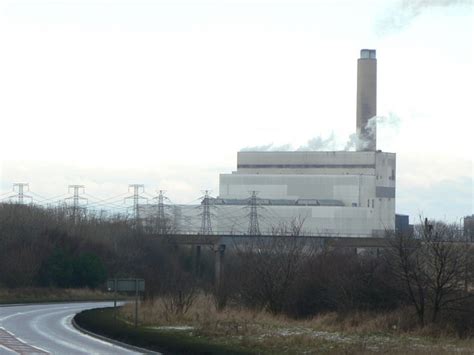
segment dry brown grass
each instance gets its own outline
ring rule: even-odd
[[[221,311],[218,311],[211,296],[199,295],[194,303],[187,313],[183,314],[175,314],[169,311],[166,306],[167,299],[163,298],[152,301],[146,301],[141,304],[139,311],[139,317],[142,324],[155,326],[186,325],[206,329],[220,328],[223,324],[238,325],[235,331],[239,334],[249,326],[257,324],[265,327],[270,326],[280,326],[287,325],[295,321],[283,316],[274,316],[264,311],[255,311],[240,307],[228,307]],[[132,321],[134,316],[135,307],[133,303],[129,303],[122,308],[122,315],[127,319]]]
[[[334,312],[316,316],[310,321],[313,326],[318,329],[324,329],[334,331],[340,331],[352,333],[376,333],[385,332],[400,333],[411,333],[418,328],[416,316],[407,308],[403,308],[395,311],[377,313],[375,312],[353,312],[342,315]]]
[[[296,320],[283,316],[275,316],[263,311],[254,311],[234,306],[230,306],[218,312],[211,296],[200,295],[187,313],[183,315],[171,314],[165,306],[166,300],[162,299],[141,303],[139,313],[140,321],[143,325],[159,329],[172,329],[176,326],[187,326],[188,333],[193,336],[205,336],[218,343],[234,344],[264,353],[314,353],[316,348],[318,352],[341,353],[361,353],[382,351],[393,353],[436,353],[443,354],[453,352],[474,353],[474,339],[460,340],[446,334],[436,333],[430,328],[419,329],[416,325],[416,320],[407,309],[384,313],[356,312],[344,316],[334,313],[329,313],[306,320]],[[134,304],[128,304],[121,311],[121,316],[133,322]]]
[[[28,288],[8,289],[0,288],[0,303],[11,303],[34,302],[46,302],[65,301],[100,300],[111,299],[111,295],[102,291],[87,289],[69,289],[47,288]]]

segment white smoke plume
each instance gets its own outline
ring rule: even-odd
[[[382,127],[387,128],[398,130],[401,122],[401,118],[392,112],[389,112],[388,115],[382,116],[375,116],[369,120],[369,126],[373,127],[374,123]]]
[[[377,128],[381,130],[390,130],[394,135],[398,132],[400,125],[401,121],[399,117],[391,112],[385,116],[375,116],[368,120],[367,127],[367,136],[377,136]],[[361,140],[355,133],[350,135],[346,144],[344,150],[348,151],[355,150],[359,145],[363,149],[367,147],[371,143],[367,140]]]
[[[326,138],[319,136],[310,139],[306,144],[301,146],[296,149],[298,151],[319,151],[336,150],[336,144],[337,146],[336,138],[334,132],[332,132],[330,136]]]
[[[358,137],[356,133],[352,133],[348,138],[348,140],[344,148],[345,151],[355,151],[357,146],[358,146],[359,141]]]
[[[239,151],[294,151],[292,150],[301,151],[319,151],[336,150],[337,146],[336,137],[333,131],[327,138],[321,136],[317,136],[312,138],[308,140],[306,144],[302,145],[295,149],[294,150],[291,144],[275,145],[272,143],[258,146],[248,147],[243,148]]]
[[[330,151],[343,150],[348,151],[355,150],[359,146],[363,149],[369,142],[359,141],[357,134],[351,134],[348,138],[346,144],[342,148],[338,143],[338,139],[333,131],[328,137],[316,136],[308,140],[306,144],[302,145],[295,149],[294,150],[291,144],[275,145],[272,143],[264,145],[242,148],[240,151],[311,151]],[[376,135],[376,129],[389,130],[393,135],[397,133],[401,122],[400,118],[391,111],[388,115],[382,116],[375,116],[369,119],[367,126],[368,132],[368,136]]]
[[[409,26],[411,22],[413,22],[415,18],[431,8],[441,7],[464,6],[473,6],[473,0],[402,0],[395,4],[393,8],[383,17],[377,22],[375,27],[376,33],[382,36],[392,33],[398,32]]]
[[[247,147],[241,149],[240,151],[244,152],[245,151],[288,151],[292,150],[292,146],[290,144],[278,145],[274,145],[273,143],[269,143],[269,144],[257,146]]]

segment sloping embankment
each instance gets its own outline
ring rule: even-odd
[[[152,352],[159,352],[165,354],[247,354],[252,353],[241,349],[231,348],[227,346],[219,344],[213,344],[210,339],[203,337],[198,337],[182,331],[160,330],[144,327],[136,327],[118,318],[114,320],[113,308],[102,308],[84,311],[76,315],[74,319],[75,323],[80,327],[89,332],[127,344],[141,348],[148,349]]]

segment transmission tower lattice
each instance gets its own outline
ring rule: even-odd
[[[85,194],[85,186],[83,185],[69,185],[68,188],[68,192],[70,192],[72,188],[73,190],[73,196],[71,197],[66,198],[65,201],[72,200],[73,205],[72,206],[72,216],[75,223],[77,222],[79,216],[79,212],[81,211],[80,201],[84,199],[87,203],[87,198],[82,197],[80,196],[81,190],[83,194],[84,192]]]
[[[17,194],[15,195],[10,196],[10,198],[12,198],[16,197],[19,204],[24,204],[24,199],[27,198],[31,199],[32,202],[32,197],[24,194],[25,189],[26,187],[28,192],[29,190],[29,184],[27,183],[14,183],[13,186],[13,191],[17,191]]]
[[[203,198],[201,204],[203,210],[201,214],[202,219],[201,220],[201,225],[200,234],[205,235],[209,235],[213,233],[212,228],[211,220],[210,203],[210,199],[209,192],[207,189]]]
[[[139,205],[139,201],[142,199],[147,201],[148,199],[147,198],[140,195],[140,191],[144,193],[144,185],[142,184],[130,184],[129,187],[129,192],[132,187],[133,189],[133,195],[131,196],[125,197],[124,201],[125,200],[129,199],[133,199],[133,205],[134,217],[136,225],[137,226],[139,225],[140,217]]]
[[[249,205],[250,209],[249,218],[248,235],[260,235],[259,222],[258,222],[257,201],[257,193],[256,191],[252,191],[251,196],[249,199]]]
[[[154,198],[158,200],[157,209],[157,232],[160,234],[164,234],[166,231],[166,221],[165,217],[164,198],[165,200],[164,192],[163,190],[159,190],[159,194],[157,198],[156,197]]]
[[[181,229],[182,218],[183,218],[181,209],[180,207],[175,205],[173,208],[173,213],[174,221],[173,226],[175,233],[178,233]]]

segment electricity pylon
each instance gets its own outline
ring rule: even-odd
[[[142,199],[148,201],[148,198],[144,197],[140,195],[140,189],[142,193],[143,191],[144,193],[144,185],[142,184],[131,184],[130,183],[128,192],[132,187],[133,189],[133,195],[124,198],[124,202],[128,199],[133,199],[133,206],[134,214],[135,226],[138,228],[140,220],[139,201]]]
[[[31,199],[32,202],[32,197],[24,194],[24,190],[26,187],[28,192],[29,190],[29,184],[27,183],[14,183],[13,186],[13,190],[14,192],[17,191],[17,194],[9,197],[12,198],[16,197],[17,199],[17,203],[20,204],[24,204],[24,199],[27,198]]]
[[[250,208],[249,219],[248,234],[253,236],[260,235],[257,207],[257,192],[252,190],[248,205]]]
[[[68,188],[68,194],[73,188],[73,196],[71,197],[66,198],[65,201],[72,200],[73,205],[72,206],[72,216],[75,224],[76,223],[77,223],[79,217],[79,213],[81,209],[80,202],[81,200],[85,200],[87,204],[87,198],[82,197],[80,196],[80,192],[85,193],[85,186],[83,185],[69,185]]]
[[[165,198],[163,190],[159,190],[159,194],[158,197],[153,198],[158,200],[157,209],[157,214],[156,227],[158,234],[165,234],[167,230],[165,214],[165,209],[164,202]]]
[[[211,218],[210,205],[210,199],[209,192],[210,191],[206,190],[201,203],[202,210],[201,217],[201,225],[200,234],[203,235],[210,235],[213,233],[212,228]]]

